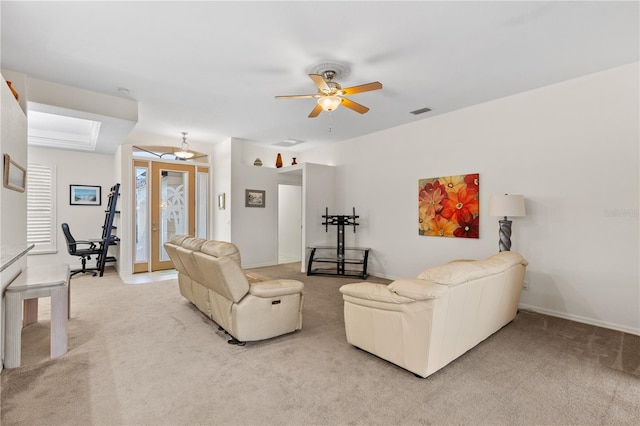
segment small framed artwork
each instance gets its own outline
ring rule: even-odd
[[[70,185],[70,205],[101,206],[101,186],[81,185]]]
[[[26,169],[18,164],[18,163],[11,158],[9,154],[4,154],[4,177],[3,184],[6,188],[20,192],[24,192],[26,187]]]
[[[218,209],[220,210],[224,210],[225,208],[226,201],[225,198],[225,193],[219,193],[218,196]]]
[[[246,189],[245,192],[245,207],[265,207],[265,195],[266,195],[264,190],[260,190]]]

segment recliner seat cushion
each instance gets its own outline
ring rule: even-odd
[[[304,287],[303,283],[299,281],[283,279],[281,280],[275,280],[258,282],[250,284],[249,293],[256,296],[266,298],[301,293]]]

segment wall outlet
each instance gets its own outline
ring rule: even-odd
[[[523,289],[527,289],[529,286],[529,282],[526,280],[524,280],[523,285]]]

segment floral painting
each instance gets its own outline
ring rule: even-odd
[[[418,189],[419,219],[419,235],[447,237],[470,238],[479,238],[479,173],[460,175],[435,178],[420,179]]]

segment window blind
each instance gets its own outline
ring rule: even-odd
[[[56,249],[55,238],[56,234],[55,229],[55,170],[53,166],[29,163],[27,173],[27,240],[28,244],[35,244],[34,249],[29,253],[44,252],[54,252]]]

